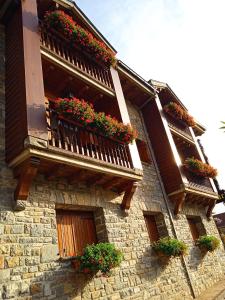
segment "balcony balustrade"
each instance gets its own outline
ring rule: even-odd
[[[100,160],[104,162],[131,169],[133,168],[132,160],[131,159],[128,145],[104,136],[100,134],[95,132],[94,130],[85,128],[78,124],[72,121],[68,121],[59,116],[52,110],[48,109],[49,138],[49,145],[55,147],[77,154],[94,159]]]
[[[93,79],[108,89],[114,90],[114,88],[111,76],[110,70],[109,68],[98,63],[89,55],[85,53],[79,49],[72,46],[64,38],[59,36],[57,32],[47,30],[41,22],[40,24],[41,44],[43,48],[57,56],[73,66],[78,71]]]

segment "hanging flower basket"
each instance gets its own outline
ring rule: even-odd
[[[99,244],[88,245],[84,250],[82,255],[77,257],[76,259],[79,263],[79,269],[82,273],[89,274],[95,274],[100,271],[102,274],[106,276],[110,274],[111,269],[118,267],[121,263],[123,259],[123,255],[121,251],[115,248],[115,245],[110,243],[97,243]]]
[[[194,118],[188,114],[188,112],[183,109],[180,105],[174,102],[170,102],[170,103],[164,106],[163,108],[166,113],[170,115],[174,118],[185,123],[187,125],[193,127],[195,124]]]
[[[116,60],[115,55],[104,43],[98,40],[89,32],[76,23],[73,18],[61,10],[56,10],[54,11],[49,11],[45,13],[44,18],[44,23],[49,30],[53,29],[57,31],[61,35],[73,46],[77,47],[78,46],[85,49],[89,53],[95,57],[97,61],[99,61],[107,65],[115,65]]]
[[[220,240],[214,236],[210,235],[206,235],[199,237],[196,241],[196,246],[198,246],[203,253],[209,252],[213,252],[214,251],[218,248],[220,244]]]
[[[94,131],[99,134],[104,136],[115,140],[119,142],[127,144],[132,143],[132,141],[136,139],[138,135],[136,130],[132,128],[130,124],[124,124],[109,115],[107,115],[103,112],[98,113],[93,110],[93,105],[86,102],[86,101],[75,98],[59,98],[50,100],[50,108],[54,110],[58,114],[60,118],[63,118],[69,122],[74,122],[79,125],[85,127]]]
[[[208,164],[204,163],[201,161],[197,159],[193,158],[187,158],[184,163],[185,168],[190,172],[199,177],[206,178],[215,178],[217,175],[217,170]]]
[[[165,262],[169,260],[172,257],[179,257],[186,254],[187,252],[188,247],[187,246],[183,241],[180,241],[174,238],[167,237],[159,239],[157,242],[156,241],[153,245],[153,248],[157,255],[158,255],[159,259]]]

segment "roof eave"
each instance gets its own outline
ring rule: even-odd
[[[152,95],[155,95],[157,92],[157,90],[148,82],[138,74],[129,67],[123,62],[120,60],[118,60],[117,63],[117,67],[122,70],[124,70],[129,77],[134,80],[140,84],[144,87],[145,87],[146,91],[148,90]]]

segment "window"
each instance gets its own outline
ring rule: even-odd
[[[145,220],[149,236],[151,242],[154,242],[158,240],[159,238],[159,232],[157,226],[156,220],[156,216],[154,215],[144,215]]]
[[[193,238],[194,241],[199,238],[200,235],[204,235],[205,234],[205,230],[200,217],[196,217],[190,216],[192,217],[187,217],[187,220],[190,228],[191,234]]]
[[[75,256],[81,254],[86,245],[96,243],[97,241],[96,231],[94,219],[94,216],[92,212],[76,211],[57,210],[56,213],[57,226],[59,249],[59,253],[61,257]]]
[[[147,163],[151,163],[150,155],[149,152],[148,147],[146,143],[146,142],[143,141],[139,139],[136,139],[136,142],[140,158],[141,161]]]

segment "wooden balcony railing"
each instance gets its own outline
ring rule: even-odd
[[[166,115],[166,117],[168,124],[170,128],[176,131],[182,135],[188,138],[189,139],[193,140],[193,138],[192,136],[189,128],[186,124],[182,123],[182,121],[175,120],[175,119],[168,115]]]
[[[210,182],[209,178],[204,178],[198,177],[192,174],[186,170],[185,169],[185,174],[189,183],[189,186],[194,189],[196,189],[203,192],[210,193],[214,193],[214,191]]]
[[[71,121],[68,121],[58,117],[56,113],[50,109],[47,109],[48,120],[49,130],[49,144],[52,146],[91,158],[99,160],[119,166],[129,168],[133,168],[132,162],[130,154],[128,145],[118,142],[106,137],[86,128],[82,127]]]
[[[58,56],[74,66],[73,67],[77,69],[84,74],[89,77],[100,83],[104,86],[111,90],[114,90],[113,84],[111,76],[110,69],[99,64],[93,59],[88,55],[86,55],[74,47],[71,46],[66,40],[62,38],[56,33],[50,31],[45,28],[42,23],[40,23],[41,39],[41,43],[44,48]]]

